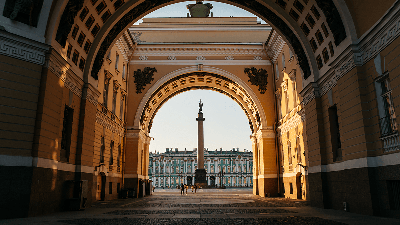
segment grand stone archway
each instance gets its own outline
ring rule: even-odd
[[[391,216],[397,207],[390,202],[393,196],[399,196],[395,188],[400,179],[394,171],[399,167],[399,137],[396,129],[388,136],[381,121],[385,121],[380,85],[384,81],[394,84],[389,94],[394,97],[389,123],[396,125],[395,112],[398,108],[398,55],[400,2],[395,0],[384,1],[377,4],[373,1],[337,0],[278,1],[272,0],[243,1],[238,0],[222,0],[218,2],[232,4],[253,13],[272,25],[274,32],[265,42],[263,49],[275,68],[269,68],[269,74],[282,74],[271,91],[275,92],[278,101],[288,96],[288,89],[298,90],[299,106],[290,110],[279,120],[272,119],[264,98],[251,96],[251,91],[242,85],[254,102],[255,109],[240,100],[234,90],[237,80],[215,71],[207,71],[214,83],[219,76],[229,83],[228,87],[216,88],[240,101],[253,127],[254,149],[264,149],[263,144],[272,145],[270,127],[274,125],[286,152],[280,152],[287,162],[293,140],[293,131],[300,120],[304,122],[304,135],[307,139],[302,149],[308,164],[296,167],[302,172],[307,171],[310,182],[310,200],[314,206],[342,209],[344,202],[349,203],[353,212]],[[87,198],[88,206],[95,199],[96,183],[93,177],[106,173],[113,179],[105,181],[113,184],[106,189],[118,189],[117,183],[124,178],[119,166],[106,166],[101,151],[106,144],[109,149],[113,140],[124,146],[124,137],[141,139],[142,144],[126,142],[144,153],[128,156],[136,163],[146,161],[145,150],[150,140],[146,133],[158,106],[148,112],[144,109],[154,93],[149,93],[148,99],[136,96],[143,101],[140,108],[138,103],[127,121],[120,119],[100,101],[102,82],[98,80],[100,73],[106,72],[109,80],[113,72],[107,56],[113,46],[123,37],[130,46],[119,51],[125,53],[129,62],[129,53],[136,48],[135,40],[129,39],[126,30],[131,24],[152,11],[183,0],[130,1],[44,0],[41,7],[35,6],[32,23],[23,18],[11,14],[16,1],[4,0],[0,2],[1,16],[0,34],[1,72],[2,85],[1,100],[1,148],[0,173],[5,179],[6,188],[1,188],[0,194],[6,197],[0,206],[9,217],[31,216],[63,210],[64,204],[73,192],[62,193],[68,180],[88,180],[89,191],[80,198]],[[126,179],[134,179],[145,173],[146,165],[142,164],[137,168],[126,171]],[[126,85],[119,86],[124,80],[120,78],[112,87],[121,95],[126,96]],[[205,73],[199,69],[175,75],[192,74]],[[271,173],[258,178],[276,178]],[[294,55],[288,61],[289,48]],[[244,76],[232,72],[244,82]],[[276,159],[263,164],[276,164]],[[257,88],[249,86],[257,96]],[[263,159],[262,150],[256,157]],[[155,92],[163,83],[155,85]],[[358,199],[363,199],[365,204],[359,204]],[[70,142],[65,142],[65,136],[69,136]],[[297,65],[284,65],[290,61]],[[263,184],[258,184],[259,190],[263,189]],[[265,136],[270,141],[261,141]],[[286,59],[282,53],[283,45]],[[255,171],[258,175],[264,171]]]
[[[249,121],[249,126],[252,133],[253,162],[260,162],[263,166],[262,172],[257,172],[253,179],[254,187],[254,194],[262,193],[263,196],[266,192],[275,195],[278,193],[277,182],[278,173],[276,163],[267,162],[276,159],[275,132],[273,126],[274,117],[273,94],[269,85],[266,93],[262,94],[254,92],[243,79],[227,71],[217,67],[205,66],[192,66],[182,68],[171,72],[163,76],[156,81],[154,83],[141,98],[140,103],[135,109],[128,105],[128,111],[135,112],[134,122],[128,122],[127,131],[127,140],[126,153],[127,159],[125,179],[127,184],[131,184],[132,188],[137,186],[139,179],[148,179],[147,166],[148,161],[135,160],[138,159],[148,159],[149,147],[151,139],[149,135],[153,119],[160,107],[171,98],[180,93],[197,89],[203,89],[215,91],[226,95],[239,104],[245,113]],[[131,94],[131,98],[136,98],[135,94]],[[131,80],[131,87],[133,87],[133,80]],[[261,97],[264,103],[259,102]],[[272,76],[268,80],[273,81]],[[140,171],[135,169],[140,167]],[[261,187],[257,184],[262,183]],[[264,107],[269,105],[273,107]]]

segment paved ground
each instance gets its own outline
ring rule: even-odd
[[[190,191],[181,197],[179,190],[156,189],[154,195],[138,199],[120,199],[112,201],[98,202],[91,207],[83,211],[66,212],[58,213],[46,216],[8,220],[0,220],[0,224],[51,224],[60,225],[75,224],[79,225],[106,224],[146,224],[207,225],[216,224],[220,225],[229,224],[308,224],[330,224],[334,225],[345,224],[400,224],[400,220],[360,215],[336,210],[326,210],[309,207],[305,201],[291,200],[279,198],[263,198],[251,195],[251,189],[202,190],[200,190],[195,194]]]

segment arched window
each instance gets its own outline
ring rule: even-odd
[[[280,72],[279,71],[278,64],[275,64],[276,75],[276,79],[279,79]]]
[[[283,68],[287,67],[285,65],[285,56],[282,52],[282,68]]]
[[[288,144],[288,161],[289,165],[292,165],[292,160],[291,147],[291,143],[289,140],[287,146]]]

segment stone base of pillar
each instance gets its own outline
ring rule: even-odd
[[[277,178],[258,178],[258,193],[260,197],[277,197],[278,195],[278,182]]]
[[[200,187],[205,187],[209,186],[207,184],[206,175],[207,173],[205,169],[196,169],[195,174],[195,185],[199,186]]]
[[[128,191],[128,197],[132,197],[136,198],[145,197],[146,195],[146,193],[150,193],[151,184],[150,186],[149,184],[149,180],[138,178],[125,178],[124,181],[124,189],[127,189]]]

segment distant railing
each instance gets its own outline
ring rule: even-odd
[[[389,152],[399,150],[400,148],[399,134],[396,132],[397,133],[393,133],[392,135],[381,137],[381,139],[383,142],[383,148],[384,152]]]

